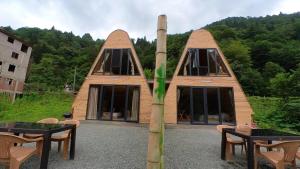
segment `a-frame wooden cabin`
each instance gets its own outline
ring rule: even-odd
[[[241,87],[223,54],[211,34],[207,30],[202,29],[193,31],[188,40],[173,76],[165,97],[165,119],[166,123],[181,123],[204,124],[223,124],[227,123],[238,124],[251,124],[251,119],[252,109]]]
[[[128,34],[122,30],[116,30],[110,34],[102,47],[91,68],[73,103],[73,118],[81,120],[101,120],[124,121],[145,123],[149,122],[151,110],[152,97],[143,70]]]

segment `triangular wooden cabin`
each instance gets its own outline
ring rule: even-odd
[[[131,41],[127,33],[122,30],[116,30],[109,35],[94,62],[88,74],[77,95],[73,104],[73,118],[81,120],[103,120],[122,121],[146,123],[149,122],[151,110],[152,96],[140,63]]]
[[[251,124],[251,119],[252,109],[239,83],[220,49],[211,34],[207,31],[203,29],[193,31],[188,40],[167,91],[165,98],[165,119],[166,123],[181,123],[204,124]]]
[[[220,49],[209,32],[203,29],[192,31],[173,76],[172,80],[167,82],[167,90],[165,98],[165,122],[174,124],[178,123],[199,124],[251,124],[251,119],[252,109],[242,89],[229,65]],[[153,83],[146,80],[143,70],[128,34],[124,31],[120,30],[116,30],[109,35],[98,55],[77,95],[73,104],[73,118],[81,120],[101,120],[124,121],[144,123],[148,123],[150,119],[152,99],[151,91]]]

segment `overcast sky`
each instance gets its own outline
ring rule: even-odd
[[[26,26],[30,27],[49,28],[53,26],[57,29],[64,31],[71,31],[77,35],[82,35],[87,32],[91,34],[95,40],[98,38],[105,39],[114,29],[123,29],[128,32],[131,38],[141,37],[146,36],[148,40],[156,38],[156,28],[157,16],[160,14],[166,14],[168,18],[168,34],[181,33],[194,29],[197,29],[218,20],[232,16],[261,16],[279,14],[279,12],[290,13],[300,11],[300,0],[0,0],[0,26],[6,26],[10,25],[13,29]]]

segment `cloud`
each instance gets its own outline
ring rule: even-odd
[[[12,0],[2,0],[0,3],[0,25],[5,26],[10,25],[14,28],[25,27],[23,26],[46,28],[50,28],[53,26],[58,29],[64,31],[71,31],[75,34],[83,35],[84,33],[88,32],[92,35],[94,39],[99,38],[103,39],[107,37],[109,33],[116,29],[123,29],[129,32],[130,36],[134,38],[146,36],[149,39],[154,39],[156,36],[156,30],[157,16],[160,14],[166,14],[168,18],[168,33],[180,33],[188,31],[192,29],[197,29],[215,21],[232,16],[261,16],[274,14],[278,14],[280,11],[289,13],[297,11],[300,6],[298,0],[286,0],[282,1],[276,0],[212,0],[208,1],[202,0],[167,0],[163,1],[155,0],[116,0],[112,1],[108,0],[74,0],[70,1],[52,0],[45,1],[43,0],[30,0],[26,1]]]

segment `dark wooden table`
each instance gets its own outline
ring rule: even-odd
[[[267,143],[270,143],[274,140],[280,141],[287,140],[300,140],[300,135],[297,135],[289,133],[278,131],[271,129],[251,129],[251,132],[240,132],[233,128],[224,128],[222,131],[221,153],[221,159],[224,160],[226,159],[225,155],[226,145],[226,139],[227,141],[226,135],[227,133],[243,138],[247,143],[247,168],[250,169],[254,169],[254,160],[255,156],[254,151],[254,141],[257,140],[265,140],[269,142]]]
[[[52,134],[68,130],[71,130],[71,136],[70,155],[70,159],[74,161],[75,151],[76,131],[76,125],[68,124],[44,124],[38,123],[18,122],[14,122],[12,123],[0,123],[0,132],[11,132],[17,134],[17,135],[21,133],[34,134],[42,134],[43,136],[43,144],[42,155],[40,165],[40,169],[47,169],[48,165],[49,151],[51,147],[51,138]]]

